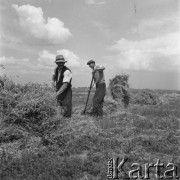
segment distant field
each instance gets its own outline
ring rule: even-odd
[[[85,105],[88,93],[88,92],[83,91],[85,92],[80,91],[82,92],[74,92],[73,90],[73,99],[72,97],[73,106],[82,105],[84,106]],[[94,94],[94,92],[91,92],[89,97],[89,101],[88,101],[90,105],[92,103],[92,99]]]
[[[76,105],[80,105],[86,102],[86,100],[88,93],[89,88],[83,87],[85,88],[74,88],[72,89],[73,93],[73,103],[76,107]],[[180,91],[176,90],[152,90],[160,96],[167,94],[180,94]],[[142,89],[130,89],[130,92],[132,95],[137,94],[142,91],[144,90]],[[90,94],[89,103],[91,103],[93,96],[95,92],[95,88],[93,89],[92,89]]]
[[[178,90],[169,90],[155,89],[156,90],[152,90],[155,91],[157,93],[162,94],[166,93],[167,94],[172,94],[173,93],[180,94],[180,91]],[[75,87],[72,88],[73,92],[88,92],[89,88],[90,87],[73,88]],[[130,91],[136,93],[144,89],[134,89],[130,88]],[[95,92],[95,88],[94,88],[90,91]]]

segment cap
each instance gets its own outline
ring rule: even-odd
[[[93,60],[89,60],[87,63],[87,65],[91,65],[89,64],[94,63],[96,62]]]

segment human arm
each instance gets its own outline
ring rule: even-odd
[[[104,80],[104,77],[103,70],[105,70],[105,67],[101,65],[97,65],[96,67],[95,65],[94,74],[94,80],[96,84],[102,82],[100,81]]]
[[[67,87],[68,83],[63,83],[63,84],[59,90],[58,89],[57,96],[63,93],[64,91]]]
[[[100,79],[100,76],[98,71],[96,71],[98,70],[94,71],[94,84],[98,83]]]

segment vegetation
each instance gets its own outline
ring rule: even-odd
[[[176,91],[170,93],[165,91],[136,90],[126,89],[131,96],[131,100],[128,103],[128,108],[124,108],[124,106],[116,100],[118,94],[116,90],[113,91],[116,98],[106,97],[104,104],[105,116],[101,119],[91,117],[87,115],[81,115],[86,98],[87,93],[83,92],[73,92],[73,114],[72,118],[66,119],[62,118],[56,105],[54,90],[46,85],[32,84],[18,85],[7,78],[2,78],[5,86],[0,91],[0,162],[0,179],[25,179],[30,180],[34,179],[39,180],[49,179],[74,180],[85,180],[89,179],[100,180],[105,180],[107,173],[107,164],[108,158],[117,157],[128,157],[128,161],[125,168],[128,170],[133,162],[138,162],[139,164],[154,163],[159,159],[165,164],[172,162],[180,167],[180,160],[179,156],[180,152],[179,140],[180,136],[180,93]],[[152,169],[151,174],[151,180],[156,180]],[[113,89],[112,83],[117,84],[115,81],[111,81],[110,86]],[[90,100],[89,108],[92,105]],[[121,175],[119,179],[124,179]]]

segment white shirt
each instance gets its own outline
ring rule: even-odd
[[[64,73],[63,83],[68,82],[66,83],[70,83],[70,82],[72,78],[72,73],[68,70],[67,69]],[[61,72],[60,70],[58,73],[58,80],[59,80]]]

